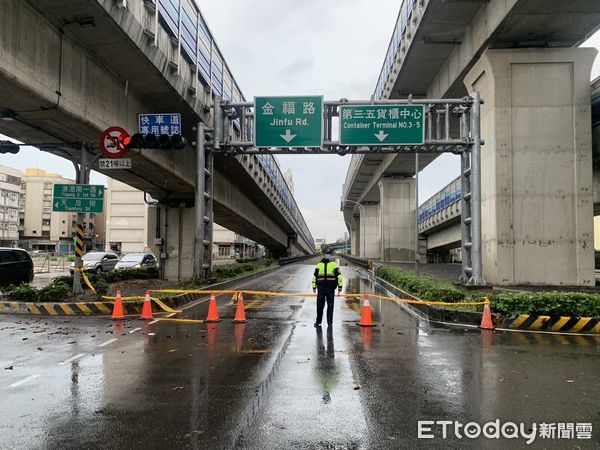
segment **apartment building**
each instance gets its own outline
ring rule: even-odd
[[[21,193],[21,181],[22,173],[15,169],[6,166],[0,165],[0,247],[18,247],[19,235],[18,229],[19,223],[19,212]]]
[[[27,168],[21,180],[21,193],[19,227],[19,246],[32,251],[37,250],[55,253],[66,254],[72,252],[73,235],[76,222],[76,214],[63,212],[52,212],[53,184],[74,184],[73,180],[65,178],[61,175],[47,172],[42,169]],[[92,249],[90,235],[93,231],[94,216],[92,213],[85,224],[86,232],[86,249]]]

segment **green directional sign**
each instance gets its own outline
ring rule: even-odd
[[[104,186],[100,185],[64,184],[55,184],[53,195],[53,212],[60,212],[89,213],[101,213],[103,210]]]
[[[255,147],[321,147],[323,139],[323,96],[300,96],[298,97],[255,97],[255,134]]]
[[[424,105],[360,105],[358,106],[340,106],[340,145],[383,145],[424,144]]]

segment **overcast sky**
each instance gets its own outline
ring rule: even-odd
[[[348,99],[369,99],[374,90],[401,2],[397,0],[251,0],[197,0],[232,73],[247,99],[263,95],[323,95],[326,100]],[[278,156],[283,171],[290,167],[293,173],[296,199],[314,237],[331,241],[341,237],[346,228],[339,208],[342,184],[344,183],[350,157],[314,155]],[[419,199],[424,201],[459,174],[459,156],[443,155],[421,173],[419,185]],[[71,162],[33,149],[26,149],[15,155],[0,155],[0,163],[20,169],[38,167],[74,178]],[[600,48],[600,32],[583,45]],[[104,183],[105,179],[101,174],[92,173],[92,183]],[[600,58],[596,59],[592,76],[600,75]]]

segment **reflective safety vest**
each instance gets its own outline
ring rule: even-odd
[[[327,288],[334,289],[343,287],[343,278],[336,262],[335,261],[323,259],[316,265],[312,280],[312,284],[313,288],[319,287],[320,288]]]

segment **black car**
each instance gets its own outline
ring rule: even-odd
[[[31,258],[26,250],[15,248],[10,248],[0,247],[0,286],[17,285],[23,283],[27,283],[33,281],[34,271],[34,267]]]

